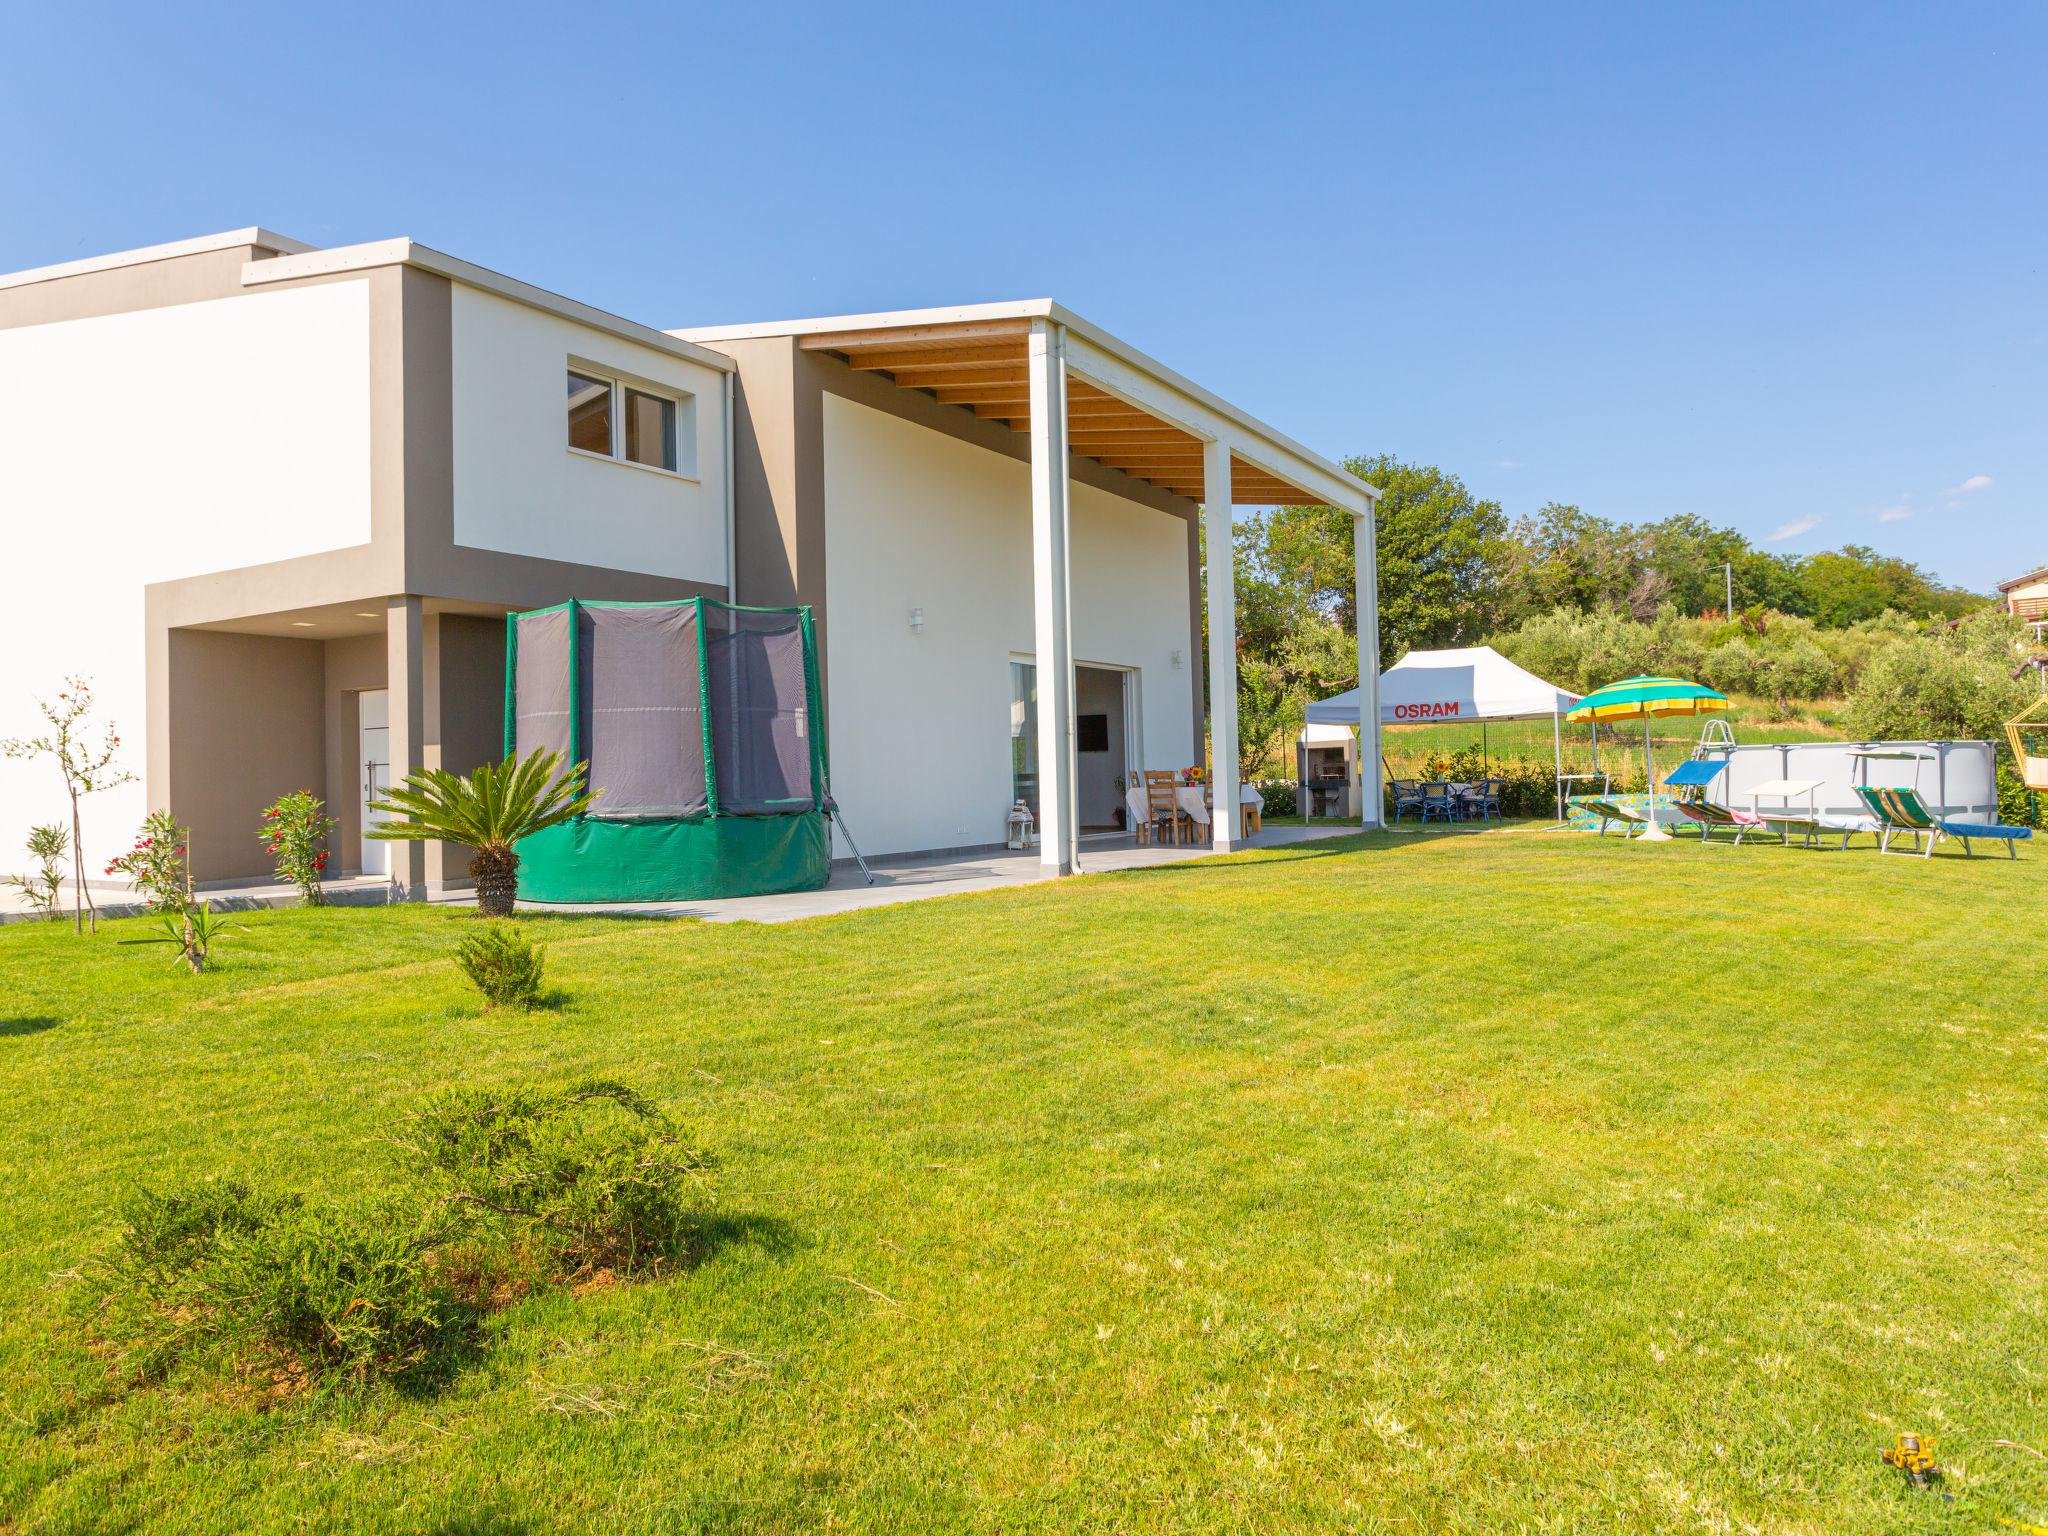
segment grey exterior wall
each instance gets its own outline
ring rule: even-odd
[[[267,873],[272,865],[258,836],[262,808],[284,794],[325,782],[324,646],[318,641],[200,631],[180,631],[169,636],[169,710],[165,746],[169,769],[167,801],[191,832],[189,859],[195,883]]]

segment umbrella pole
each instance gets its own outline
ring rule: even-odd
[[[1651,714],[1644,713],[1644,734],[1646,773],[1646,806],[1647,820],[1644,830],[1638,835],[1640,840],[1671,840],[1671,835],[1658,821],[1654,802],[1656,790],[1651,733]]]

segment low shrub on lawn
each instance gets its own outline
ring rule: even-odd
[[[495,922],[461,940],[456,953],[457,964],[484,997],[487,1006],[531,1010],[540,1004],[546,947],[535,944],[513,925]]]
[[[621,1084],[595,1081],[570,1087],[462,1088],[429,1095],[386,1141],[396,1148],[400,1182],[362,1209],[323,1206],[236,1180],[203,1180],[175,1190],[138,1189],[123,1203],[121,1233],[80,1296],[93,1334],[111,1347],[133,1380],[160,1379],[182,1361],[239,1372],[267,1370],[277,1386],[359,1384],[448,1363],[454,1348],[472,1335],[478,1315],[550,1282],[658,1275],[687,1258],[696,1216],[692,1198],[712,1162],[657,1107]]]
[[[356,1218],[234,1181],[205,1181],[180,1190],[137,1190],[124,1205],[121,1237],[101,1266],[99,1305],[102,1334],[119,1346],[138,1376],[157,1377],[186,1358],[269,1361],[290,1376],[355,1381],[406,1374],[462,1332],[469,1315],[446,1288],[435,1280],[416,1233],[401,1221]]]
[[[635,1092],[615,1082],[595,1081],[564,1088],[452,1089],[430,1096],[391,1138],[407,1171],[433,1198],[436,1210],[458,1223],[540,1246],[557,1274],[571,1277],[604,1269],[628,1275],[681,1260],[688,1248],[697,1185],[713,1163],[709,1154],[691,1145],[672,1120]]]

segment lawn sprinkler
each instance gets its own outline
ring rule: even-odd
[[[1942,1476],[1933,1454],[1934,1439],[1903,1432],[1897,1437],[1895,1445],[1880,1452],[1882,1462],[1905,1473],[1910,1484],[1915,1487],[1927,1487]]]

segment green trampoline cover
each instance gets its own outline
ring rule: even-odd
[[[810,609],[762,609],[691,599],[656,603],[572,602],[508,617],[505,741],[508,756],[549,748],[586,767],[598,799],[589,814],[520,843],[519,897],[552,902],[686,900],[817,888],[829,878],[830,832],[824,808],[828,784]]]

